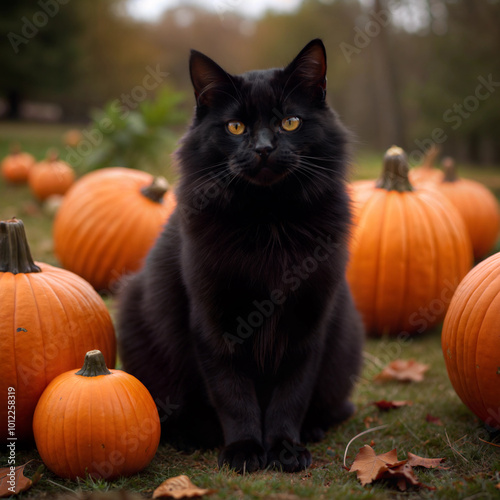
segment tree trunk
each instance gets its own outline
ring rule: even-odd
[[[11,120],[19,120],[20,118],[21,96],[18,90],[12,88],[7,94],[7,104],[8,102],[7,118]]]

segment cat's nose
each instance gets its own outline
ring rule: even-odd
[[[272,135],[267,129],[260,131],[257,135],[256,140],[254,148],[255,152],[260,156],[268,156],[275,148],[272,142]]]
[[[259,156],[263,157],[267,157],[275,148],[271,145],[269,146],[265,146],[257,147],[256,146],[255,151]]]

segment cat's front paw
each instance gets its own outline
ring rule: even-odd
[[[266,466],[266,454],[264,449],[256,440],[242,440],[230,444],[224,447],[219,454],[218,462],[220,467],[227,465],[231,468],[240,473],[249,472],[253,472]]]
[[[268,452],[267,456],[268,460],[268,467],[286,472],[297,472],[305,469],[311,465],[312,461],[312,456],[308,449],[301,445],[286,439],[276,441],[275,443]]]

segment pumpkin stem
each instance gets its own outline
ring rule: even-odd
[[[108,375],[113,373],[107,368],[104,357],[101,351],[97,350],[91,350],[86,353],[84,362],[83,367],[75,374],[87,377],[94,377],[102,375]]]
[[[428,148],[425,154],[424,159],[422,165],[422,167],[429,169],[432,169],[440,152],[440,148],[436,145],[434,144]]]
[[[154,178],[151,184],[141,189],[141,193],[146,197],[152,201],[157,203],[161,203],[162,199],[169,188],[169,184],[167,180],[162,176],[154,177]]]
[[[5,221],[0,221],[0,272],[9,272],[13,274],[26,273],[41,272],[41,269],[33,261],[27,239],[23,223],[21,220],[15,218]]]
[[[449,157],[445,157],[442,161],[442,166],[444,174],[443,182],[456,182],[459,178],[457,174],[457,170],[453,158]]]
[[[409,168],[407,156],[403,150],[397,146],[393,146],[385,152],[382,175],[376,182],[376,187],[385,189],[389,191],[394,190],[399,192],[412,191],[413,188],[408,178],[408,174]]]

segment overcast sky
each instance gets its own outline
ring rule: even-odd
[[[301,2],[301,0],[188,0],[129,0],[129,10],[132,15],[139,18],[153,21],[159,17],[166,8],[174,7],[196,3],[223,15],[224,12],[236,12],[253,17],[257,17],[262,14],[268,9],[284,12],[289,11],[293,11]]]

